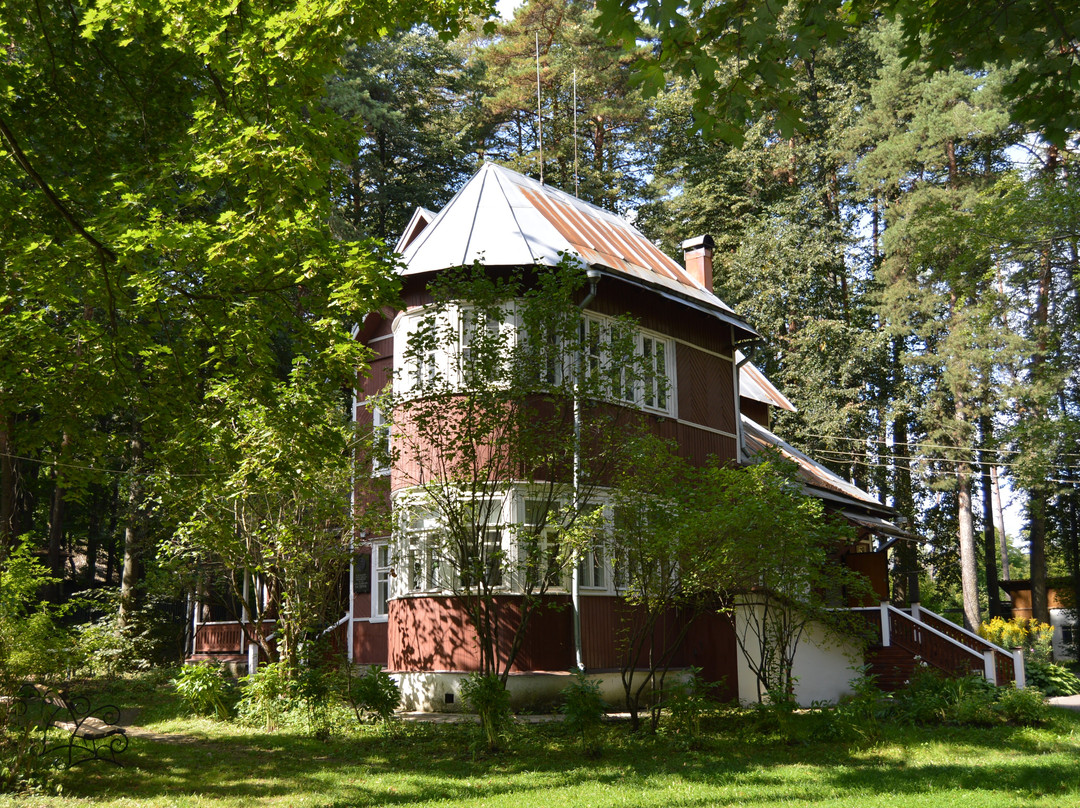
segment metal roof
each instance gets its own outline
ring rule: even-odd
[[[421,232],[406,244],[403,251],[404,275],[427,273],[478,262],[490,266],[556,265],[565,254],[589,266],[602,267],[618,278],[673,293],[677,299],[697,304],[751,336],[755,333],[728,305],[694,279],[680,264],[668,257],[625,219],[504,167],[487,162]]]
[[[737,350],[735,354],[736,362],[739,369],[739,392],[740,396],[793,412],[797,411],[793,404],[783,395],[761,371],[748,360],[742,352]]]
[[[811,492],[816,495],[825,494],[825,498],[860,506],[886,516],[894,514],[893,510],[879,501],[867,492],[848,482],[827,468],[788,444],[770,431],[743,414],[741,420],[748,461],[753,462],[753,457],[767,447],[777,448],[786,457],[797,465],[799,478],[806,486],[818,490]],[[895,531],[901,530],[892,524]]]

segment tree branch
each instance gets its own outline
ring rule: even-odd
[[[0,118],[0,131],[7,143],[16,161],[45,195],[49,201],[74,230],[96,249],[101,257],[111,263],[117,263],[117,258],[115,252],[106,246],[91,234],[75,217],[63,202],[50,187],[43,177],[36,170],[20,147],[14,135],[3,118]]]

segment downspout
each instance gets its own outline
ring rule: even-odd
[[[581,431],[581,400],[579,386],[580,375],[583,371],[583,345],[579,345],[578,360],[574,378],[573,391],[574,448],[573,465],[573,509],[575,517],[580,514]],[[571,560],[571,592],[573,635],[576,668],[584,673],[585,668],[582,645],[580,599],[580,584],[578,572],[580,561],[580,551],[575,546]],[[582,311],[596,296],[597,285],[601,275],[597,269],[591,267],[586,270],[586,276],[590,284],[590,290],[583,300],[578,303],[578,308]]]

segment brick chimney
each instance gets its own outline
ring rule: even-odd
[[[707,234],[683,241],[684,261],[686,270],[691,277],[708,291],[713,292],[713,258],[714,240]]]

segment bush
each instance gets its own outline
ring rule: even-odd
[[[1034,660],[1025,660],[1025,671],[1027,683],[1030,687],[1040,690],[1047,697],[1065,696],[1080,694],[1080,679],[1063,666]]]
[[[714,710],[714,704],[709,697],[709,691],[717,685],[702,678],[700,668],[691,667],[685,680],[665,690],[663,700],[668,710],[671,719],[670,724],[675,734],[691,746],[698,744],[701,736],[701,721]]]
[[[357,678],[351,676],[351,665],[346,661],[344,668],[346,679],[344,695],[354,710],[358,721],[362,721],[365,716],[373,717],[384,722],[389,722],[400,705],[401,699],[401,691],[394,679],[379,665],[371,665],[362,676]]]
[[[75,663],[77,658],[71,649],[73,644],[69,632],[59,624],[64,609],[37,599],[41,587],[55,581],[35,556],[30,542],[25,540],[12,550],[0,568],[0,674],[0,678],[12,683],[22,679],[47,679],[63,676]]]
[[[565,726],[573,733],[580,737],[584,754],[588,757],[598,757],[601,751],[600,728],[605,710],[605,706],[600,694],[599,680],[590,680],[585,677],[585,672],[579,669],[575,673],[575,681],[562,691],[564,702],[561,711],[565,717]]]
[[[274,731],[297,706],[297,696],[295,683],[290,676],[287,667],[281,663],[272,663],[263,666],[242,678],[240,686],[241,695],[237,707],[237,717],[244,723],[257,726],[261,725],[267,731]]]
[[[950,679],[932,669],[922,669],[913,678],[910,685],[893,695],[894,715],[899,721],[922,724],[945,723],[960,725],[989,726],[1005,723],[1031,724],[1044,722],[1049,714],[1041,691],[1037,688],[1018,690],[1012,687],[996,687],[985,679],[975,675]]]
[[[1034,619],[1016,618],[1005,620],[1000,617],[995,617],[991,621],[982,623],[978,630],[979,636],[1007,649],[1024,648],[1026,658],[1040,662],[1049,662],[1051,658],[1053,629],[1050,625]]]
[[[510,708],[510,695],[497,675],[476,672],[468,676],[461,684],[461,692],[467,706],[478,715],[488,750],[492,752],[497,751],[504,736],[508,735],[512,725],[512,716]]]
[[[231,713],[231,687],[220,666],[209,664],[185,665],[171,681],[186,708],[193,713],[199,715],[214,714],[219,720],[227,720]]]
[[[97,675],[114,678],[121,673],[174,664],[182,660],[176,637],[183,631],[172,616],[171,603],[167,600],[150,596],[133,614],[130,626],[122,631],[119,625],[119,589],[102,589],[78,594],[84,604],[88,604],[101,616],[76,628],[78,640],[76,644],[81,664]]]
[[[1049,719],[1050,710],[1041,691],[1032,687],[1022,689],[1011,688],[1000,688],[1000,694],[993,708],[1007,724],[1036,725],[1044,723]]]

